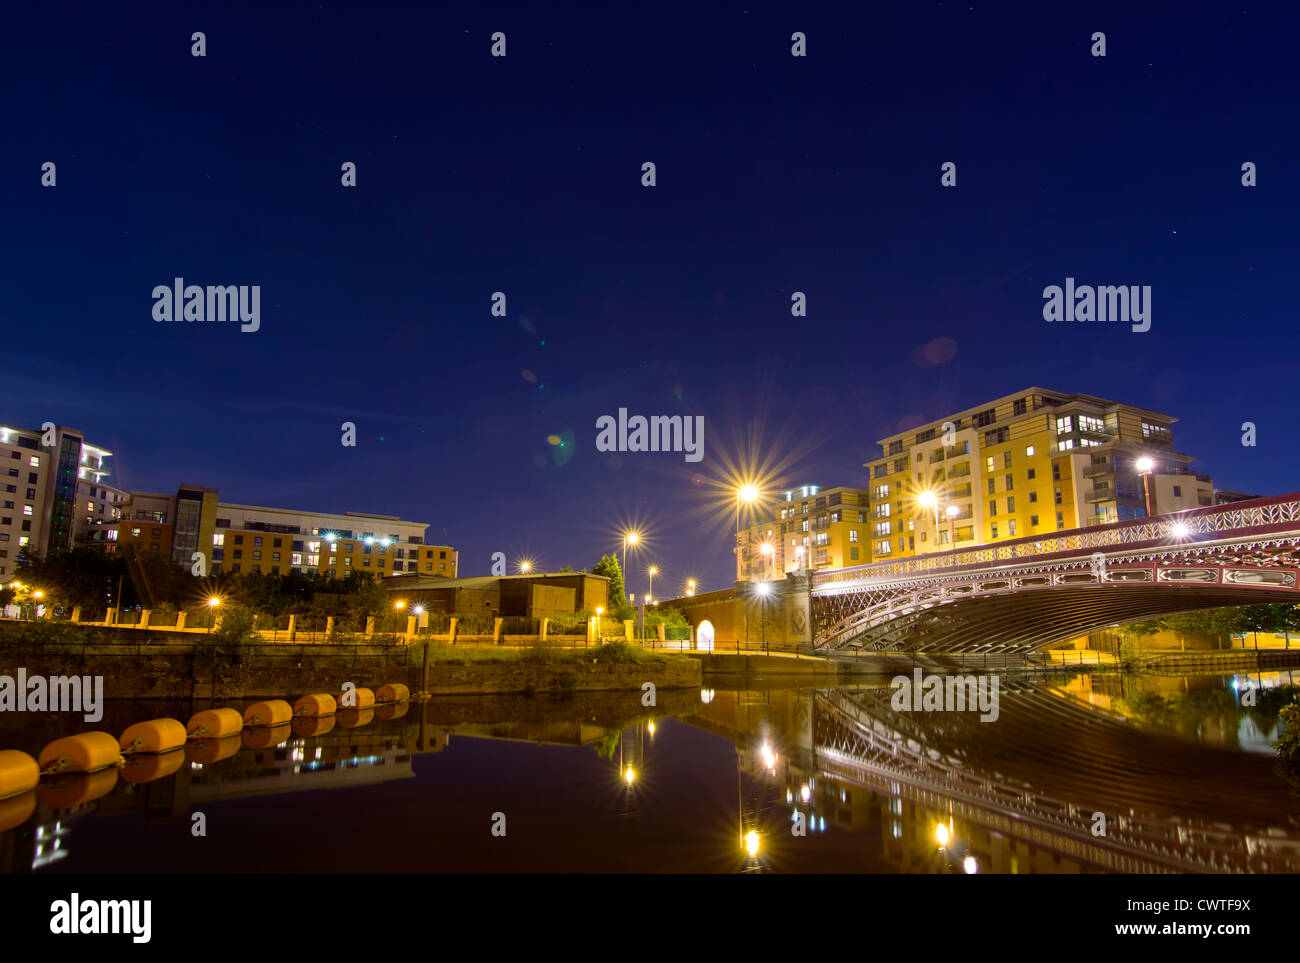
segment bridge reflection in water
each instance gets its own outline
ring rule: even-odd
[[[823,831],[827,821],[879,833],[882,859],[900,872],[1292,873],[1300,869],[1300,794],[1292,783],[1291,812],[1287,817],[1288,787],[1272,754],[1239,751],[1150,731],[1077,698],[1063,687],[1032,681],[1003,686],[997,723],[981,723],[977,713],[896,711],[891,705],[893,690],[885,686],[816,690],[797,710],[798,723],[785,726],[784,806],[768,803],[771,812],[745,811],[741,821],[764,823],[782,851],[793,815],[802,810],[812,832]],[[742,766],[754,783],[774,781],[753,748],[741,751]],[[767,743],[771,720],[790,716],[789,706],[769,714],[761,728],[750,721],[749,743]],[[689,721],[722,732],[715,714],[712,725],[696,716]],[[1097,813],[1105,814],[1104,835],[1096,835]],[[774,854],[771,869],[782,868]]]
[[[189,813],[243,798],[243,808],[224,811],[222,848],[188,849],[210,862],[188,869],[279,867],[296,858],[329,872],[329,839],[345,834],[351,851],[402,844],[372,869],[548,871],[757,872],[1294,872],[1300,868],[1300,809],[1272,754],[1188,740],[1173,730],[1208,732],[1230,745],[1241,733],[1257,751],[1275,736],[1275,711],[1240,710],[1225,679],[1202,676],[1181,715],[1150,691],[1134,694],[1116,677],[1077,676],[1070,680],[1002,683],[998,721],[982,724],[977,713],[895,711],[888,682],[844,688],[660,692],[660,706],[646,710],[622,693],[563,702],[515,697],[446,700],[410,707],[409,713],[311,734],[187,749],[184,765],[85,781],[87,792],[43,789],[39,803],[0,833],[0,873],[59,868],[122,871],[106,853],[132,850],[141,867],[164,865],[177,828],[188,838]],[[500,805],[511,810],[511,835],[539,847],[521,864],[478,829],[482,813]],[[158,705],[110,704],[103,729],[158,714]],[[0,742],[34,752],[46,733],[0,728]],[[277,820],[297,835],[256,834],[255,824]],[[95,829],[96,818],[129,813],[146,817]],[[808,829],[806,838],[789,832],[796,811]],[[1106,835],[1093,835],[1095,811],[1106,814]],[[447,831],[471,818],[476,832]],[[287,794],[286,806],[257,799]],[[1258,679],[1285,686],[1285,674]]]

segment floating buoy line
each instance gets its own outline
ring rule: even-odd
[[[280,744],[292,735],[306,738],[330,732],[335,725],[352,730],[379,718],[386,721],[404,716],[412,701],[428,701],[427,692],[412,697],[406,684],[395,683],[371,688],[347,688],[340,699],[327,693],[306,694],[293,703],[277,699],[253,702],[241,713],[228,707],[198,711],[184,724],[173,718],[159,718],[131,724],[118,738],[100,730],[54,739],[35,757],[19,750],[0,750],[0,833],[23,823],[33,814],[38,799],[56,808],[67,808],[108,795],[120,778],[139,785],[175,774],[186,761],[206,765],[232,757],[240,748],[265,749]]]

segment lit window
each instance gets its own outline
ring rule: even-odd
[[[328,565],[333,566],[337,565],[337,556],[332,555],[329,556]]]
[[[32,516],[34,513],[32,505],[28,504],[24,505],[23,514],[26,516]]]
[[[21,536],[19,542],[20,546],[24,546],[28,545],[30,540],[28,536]]]
[[[1031,457],[1035,455],[1035,446],[1027,446],[1025,452],[1026,456],[1030,456]]]
[[[40,457],[35,455],[30,457],[29,461],[30,467],[39,467],[40,463]]]
[[[213,536],[213,546],[224,546],[224,533],[215,533]]]
[[[142,529],[139,527],[132,527],[131,532],[133,537],[138,537],[141,535]]]

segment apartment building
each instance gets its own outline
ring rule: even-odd
[[[125,494],[104,482],[112,472],[107,461],[113,454],[106,448],[88,443],[81,431],[62,426],[52,426],[47,430],[0,425],[0,484],[4,485],[0,506],[0,577],[12,575],[21,553],[45,557],[72,549],[78,533],[92,525],[90,518],[114,522]]]
[[[939,418],[915,429],[879,440],[882,457],[866,464],[870,481],[870,556],[875,561],[1179,511],[1215,503],[1212,479],[1189,468],[1192,457],[1174,450],[1172,426],[1177,419],[1161,412],[1083,394],[1066,394],[1035,387]]]
[[[738,581],[767,581],[810,568],[815,570],[860,564],[870,561],[868,541],[869,494],[866,490],[842,486],[823,489],[812,484],[778,493],[773,504],[763,507],[755,506],[738,539]]]
[[[103,524],[86,539],[111,553],[130,543],[137,553],[167,556],[176,564],[191,568],[196,552],[204,556],[205,567],[210,574],[260,572],[277,576],[296,570],[344,579],[350,571],[368,572],[380,578],[402,573],[455,578],[458,573],[458,552],[450,546],[424,544],[428,523],[408,522],[394,516],[353,512],[327,513],[225,503],[219,500],[217,489],[183,483],[174,495],[133,491],[122,507],[121,519],[113,524]]]

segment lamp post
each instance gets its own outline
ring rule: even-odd
[[[215,622],[215,612],[221,601],[219,597],[214,596],[214,597],[209,598],[208,603],[210,610],[210,617],[209,634],[214,630]]]
[[[652,565],[648,568],[649,582],[649,588],[646,596],[646,600],[649,601],[653,598],[653,579],[658,571],[657,567]]]
[[[769,581],[771,578],[771,570],[774,557],[774,549],[772,543],[764,541],[761,546],[761,552],[765,557],[765,573]]]
[[[752,504],[758,495],[757,487],[751,484],[746,484],[737,489],[736,500],[736,542],[737,572],[737,582],[741,577],[740,527],[740,504],[742,499],[748,504]]]
[[[950,542],[951,550],[955,551],[955,522],[957,517],[960,513],[960,509],[957,505],[949,504],[946,511],[950,521]]]
[[[1152,517],[1152,506],[1149,479],[1155,467],[1155,462],[1153,458],[1144,456],[1137,459],[1135,465],[1143,480],[1146,512],[1148,518]]]
[[[687,584],[687,596],[693,596],[695,592],[696,580],[692,579],[688,579]]]
[[[627,549],[629,545],[635,546],[639,541],[639,535],[636,531],[625,532],[623,540],[622,567],[621,573],[626,581],[626,557]],[[625,593],[627,588],[625,583]]]
[[[768,655],[765,636],[765,605],[771,590],[770,582],[766,581],[761,581],[756,584],[755,588],[760,600],[760,615],[761,637],[764,653]]]

